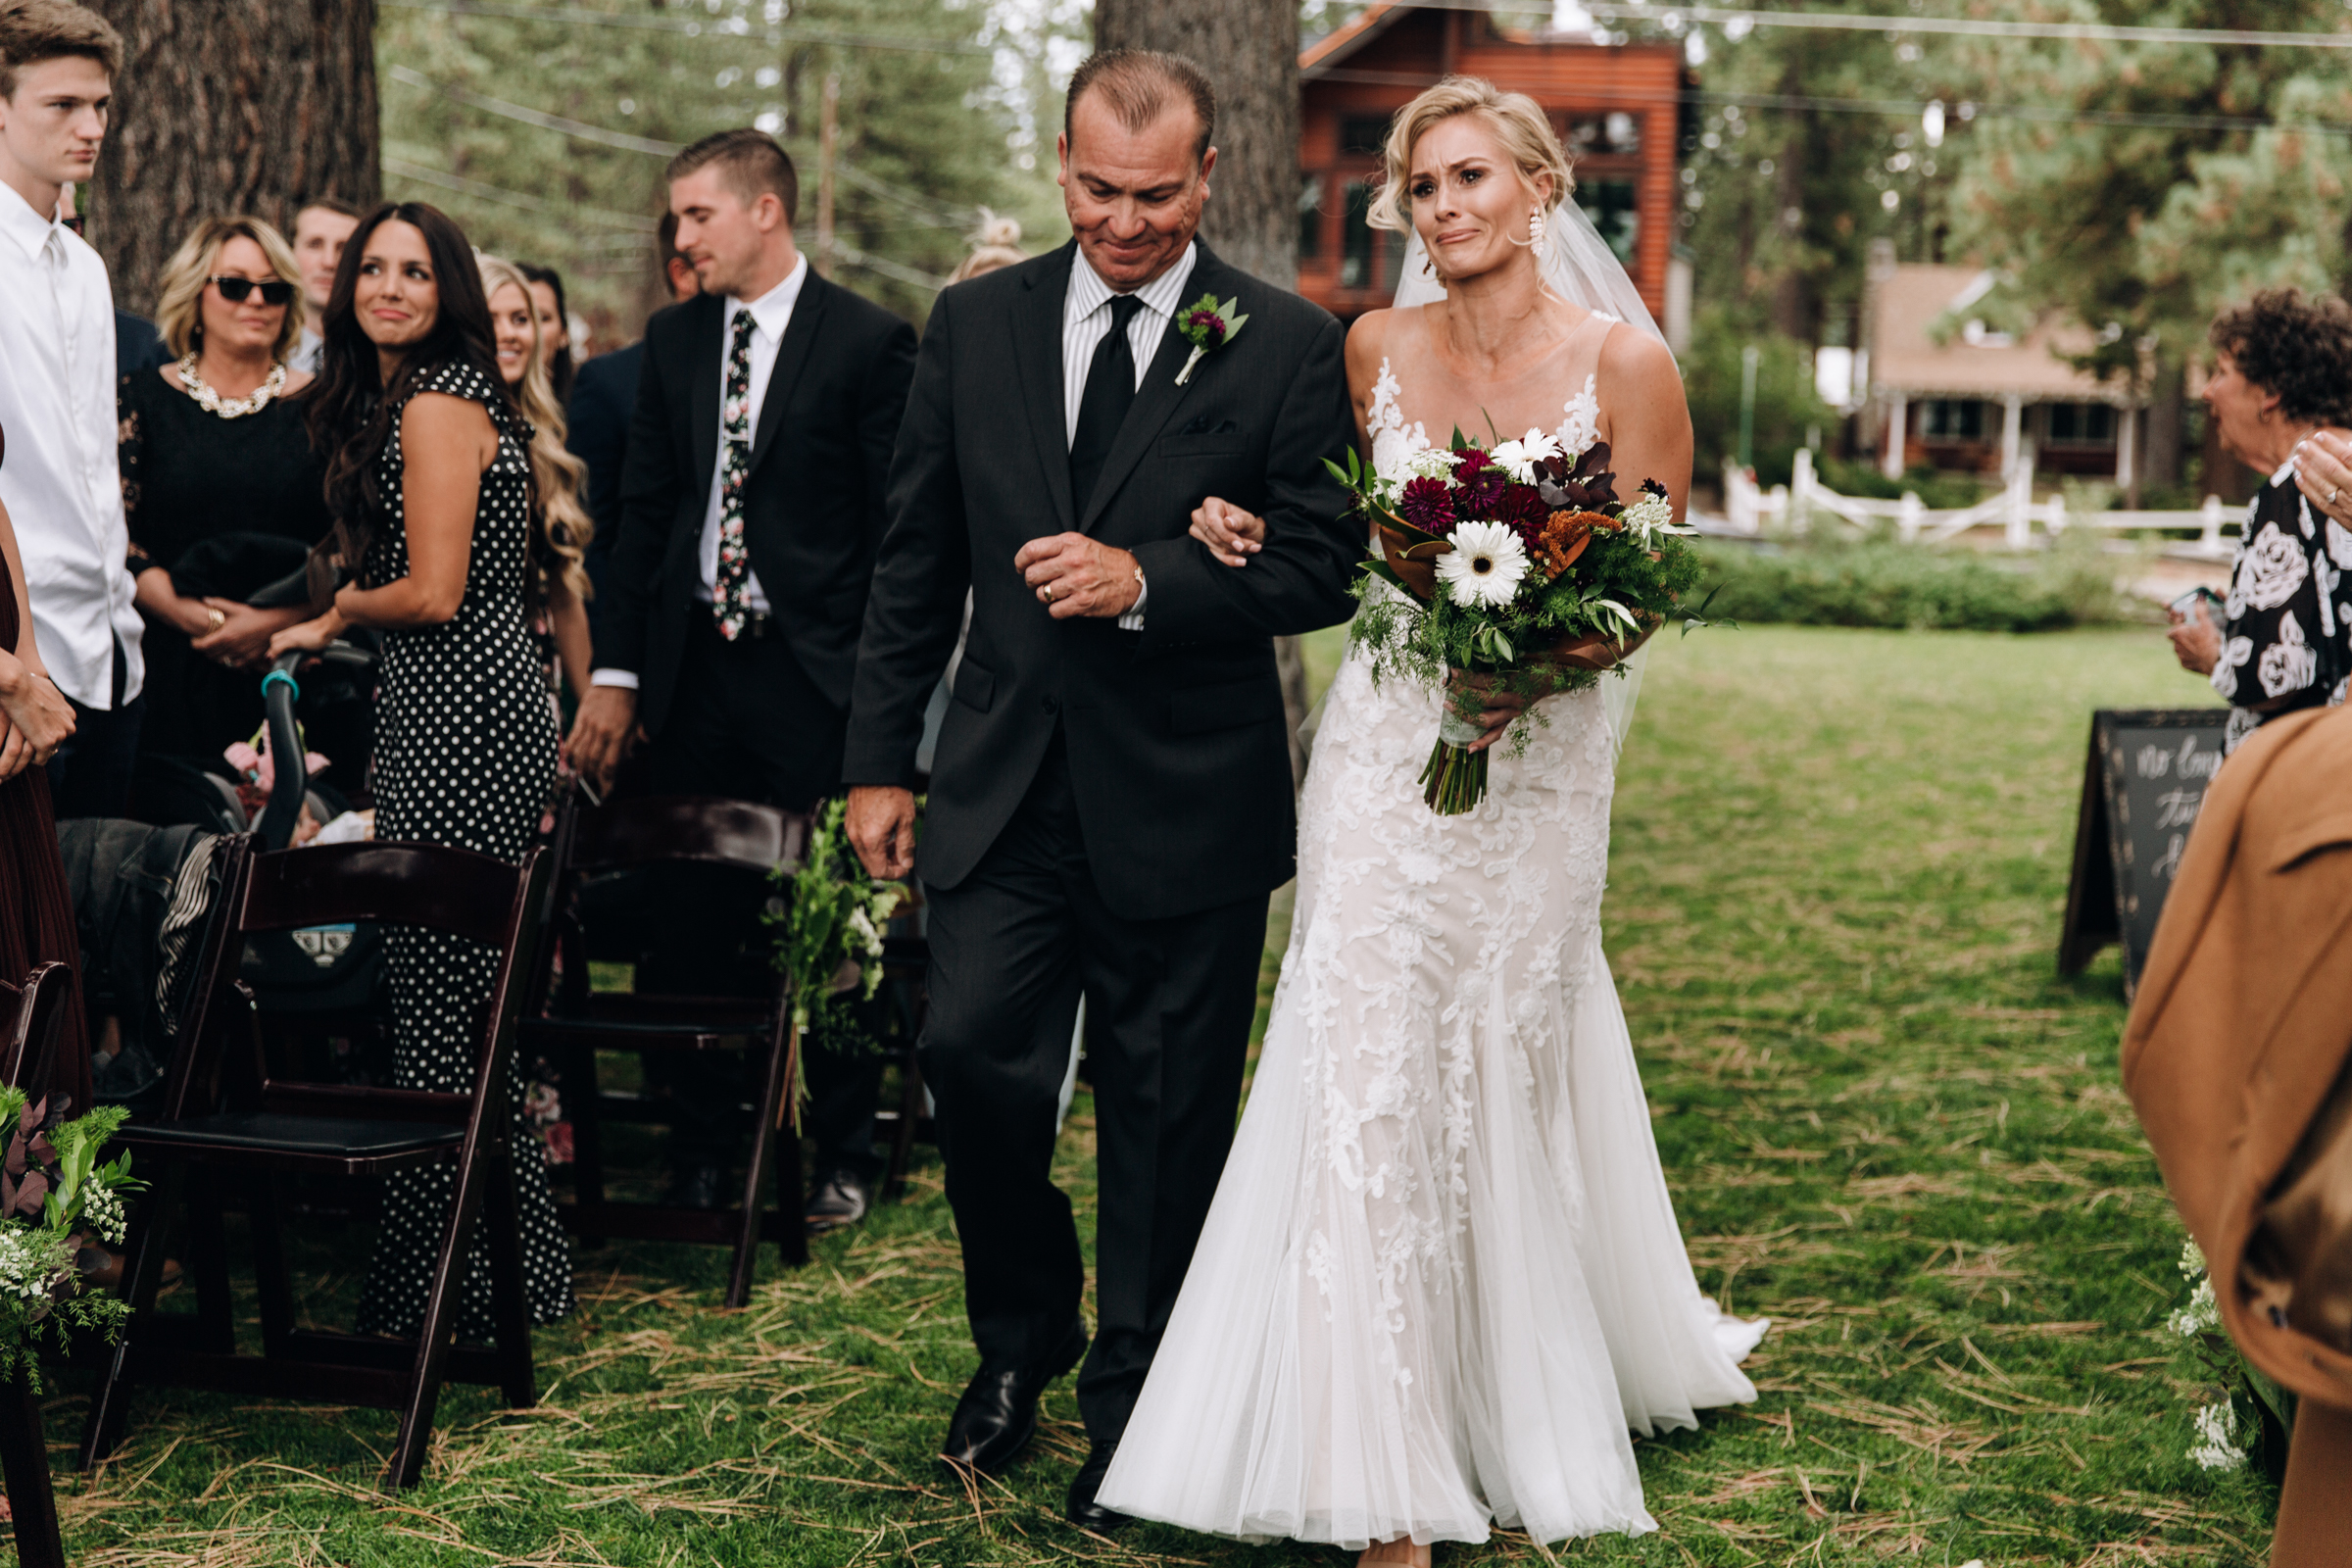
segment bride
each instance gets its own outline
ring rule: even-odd
[[[1371,1563],[1429,1564],[1435,1541],[1483,1542],[1497,1523],[1547,1542],[1607,1531],[1651,1531],[1628,1432],[1696,1426],[1695,1410],[1756,1397],[1738,1366],[1766,1326],[1726,1318],[1699,1293],[1682,1245],[1599,933],[1621,682],[1538,702],[1524,752],[1494,751],[1488,799],[1465,816],[1433,813],[1416,779],[1441,718],[1435,692],[1372,678],[1351,652],[1332,687],[1303,790],[1294,923],[1255,1081],[1208,1220],[1151,1373],[1098,1497],[1104,1508],[1229,1536],[1340,1544]],[[1569,454],[1606,440],[1622,493],[1655,477],[1684,505],[1692,440],[1678,370],[1627,279],[1571,203],[1568,162],[1538,105],[1458,76],[1422,93],[1396,118],[1375,222],[1413,233],[1397,308],[1363,317],[1348,339],[1348,370],[1363,438],[1383,474],[1450,432],[1555,430]],[[1242,513],[1198,515],[1196,532],[1228,565],[1246,570],[1264,524]],[[1493,748],[1527,701],[1456,676],[1456,707],[1479,710]]]

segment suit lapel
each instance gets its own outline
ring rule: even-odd
[[[724,321],[723,302],[715,296],[699,296],[692,307],[697,313],[690,323],[688,361],[690,431],[697,496],[709,497],[715,467],[719,433]]]
[[[1165,327],[1157,349],[1095,484],[1085,515],[1079,519],[1079,532],[1090,532],[1118,490],[1193,389],[1211,376],[1210,365],[1215,356],[1206,357],[1184,386],[1175,381],[1193,348],[1172,319]],[[1191,294],[1196,287],[1215,293],[1232,282],[1232,275],[1198,239],[1199,255],[1184,293]],[[1176,309],[1180,314],[1188,302],[1179,299]]]
[[[1021,403],[1027,414],[1032,439],[1062,531],[1074,529],[1062,361],[1062,318],[1069,279],[1076,253],[1073,240],[1026,278],[1013,314],[1011,333]]]
[[[805,279],[779,346],[763,397],[748,472],[756,472],[774,443],[773,436],[798,378],[808,361],[829,300],[832,284],[812,272]]]

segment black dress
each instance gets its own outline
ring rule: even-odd
[[[552,792],[559,740],[537,654],[524,622],[529,557],[528,427],[511,414],[500,390],[478,369],[453,362],[418,377],[413,391],[444,393],[482,403],[499,433],[496,458],[481,477],[464,599],[450,622],[384,634],[373,773],[377,839],[451,845],[518,862],[530,845]],[[397,1087],[459,1093],[471,1087],[477,1024],[495,978],[496,955],[485,945],[442,933],[396,927],[386,933]],[[453,1172],[444,1165],[391,1176],[360,1315],[362,1330],[410,1336],[422,1321],[431,1265],[446,1221]],[[524,1125],[519,1084],[513,1093],[525,1293],[535,1322],[553,1322],[573,1304],[568,1246],[553,1203],[544,1161]],[[402,503],[404,463],[397,410],[373,474],[383,510],[372,529],[362,579],[373,587],[409,574]],[[492,1334],[490,1270],[478,1228],[457,1324],[462,1338],[481,1341]]]
[[[250,415],[227,420],[212,414],[152,369],[124,375],[119,385],[119,459],[134,571],[149,564],[171,570],[182,596],[238,599],[301,564],[302,555],[325,536],[331,519],[323,499],[323,462],[311,449],[300,409],[281,397]],[[264,720],[258,671],[229,669],[193,651],[188,635],[150,614],[143,635],[148,699],[140,734],[140,750],[216,762],[226,746],[254,735]],[[355,776],[364,758],[333,758]]]
[[[2210,682],[2232,708],[2225,733],[2225,752],[2232,752],[2260,724],[2280,713],[2344,703],[2347,676],[2352,674],[2352,596],[2339,585],[2344,571],[2352,568],[2352,532],[2312,508],[2299,489],[2292,460],[2278,470],[2250,503],[2232,566],[2221,650]]]

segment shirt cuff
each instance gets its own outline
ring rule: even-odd
[[[611,687],[634,691],[639,688],[639,678],[637,672],[618,668],[596,668],[591,673],[591,687]]]
[[[1148,581],[1139,565],[1136,573],[1139,584],[1139,592],[1136,601],[1128,611],[1120,614],[1116,623],[1119,629],[1140,632],[1144,629],[1144,615],[1149,593]]]

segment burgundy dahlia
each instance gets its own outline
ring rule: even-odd
[[[1507,475],[1494,466],[1486,451],[1473,447],[1454,448],[1457,461],[1456,478],[1461,490],[1454,502],[1457,515],[1483,520],[1494,517],[1494,510],[1508,482]]]
[[[1184,326],[1203,331],[1212,345],[1221,343],[1225,333],[1225,324],[1222,317],[1216,311],[1196,310],[1186,315]]]
[[[1539,551],[1544,526],[1551,510],[1534,486],[1514,483],[1508,485],[1491,513],[1492,519],[1505,523],[1514,529],[1533,555]]]
[[[1450,532],[1456,520],[1453,495],[1445,480],[1417,476],[1406,483],[1399,499],[1399,512],[1406,521],[1425,532],[1441,535]]]

